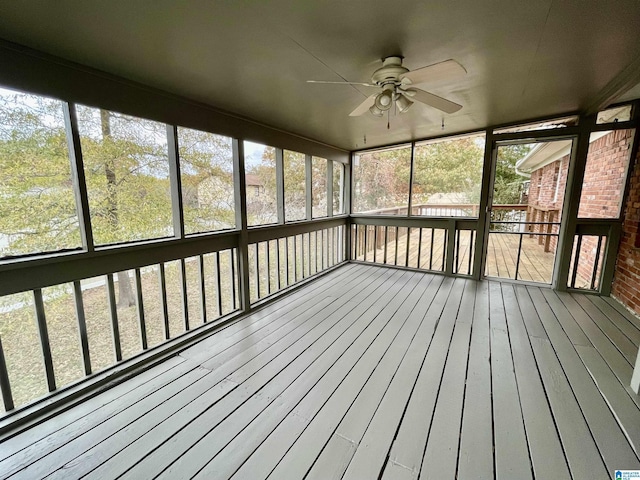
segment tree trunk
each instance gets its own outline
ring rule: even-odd
[[[136,304],[136,298],[135,293],[133,290],[129,276],[127,272],[117,272],[118,284],[118,307],[128,307],[132,306]]]
[[[107,216],[109,224],[114,231],[118,229],[117,180],[115,170],[115,163],[113,158],[106,158],[104,165],[104,169],[107,182]],[[136,304],[136,298],[127,272],[117,272],[118,284],[118,307],[129,307]],[[101,109],[100,113],[103,141],[111,137],[110,116],[109,112]]]

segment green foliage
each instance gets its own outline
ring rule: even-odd
[[[531,150],[532,146],[527,144],[521,145],[511,145],[499,147],[496,162],[496,169],[494,185],[494,191],[493,204],[516,204],[520,203],[523,185],[526,178],[516,173],[515,166],[518,161],[523,158]]]
[[[479,140],[482,137],[466,137],[458,139],[438,142],[416,146],[415,153],[414,181],[413,192],[413,204],[428,202],[431,195],[438,193],[450,193],[459,194],[458,203],[479,203],[484,151],[484,142]]]
[[[80,247],[81,243],[73,189],[71,182],[71,173],[61,102],[31,95],[2,93],[0,99],[0,234],[9,245],[0,245],[0,256],[15,255]]]
[[[183,203],[184,224],[186,233],[194,233],[235,227],[235,206],[233,176],[233,165],[231,139],[210,133],[183,128],[179,128],[178,132]]]
[[[159,123],[85,107],[78,107],[78,113],[86,180],[94,238],[96,244],[108,244],[169,236],[173,234],[166,127]]]
[[[312,214],[313,218],[323,217],[327,216],[327,160],[323,158],[313,157],[311,166],[312,174]]]
[[[357,156],[357,164],[354,168],[354,210],[359,212],[397,206],[407,207],[409,187],[411,149],[405,147],[398,149],[366,152]]]
[[[302,220],[306,218],[306,184],[305,155],[300,153],[285,150],[283,161],[285,208],[285,217],[287,221]]]
[[[274,147],[265,147],[262,155],[261,162],[256,165],[247,168],[247,174],[257,177],[259,185],[255,189],[252,187],[248,187],[247,192],[247,213],[249,225],[260,225],[273,223],[277,223],[277,211],[275,153]]]

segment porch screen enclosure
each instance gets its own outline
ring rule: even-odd
[[[522,150],[505,159],[496,155],[497,145],[504,140],[516,145],[543,139],[563,139],[573,146],[561,223],[554,232],[559,254],[550,284],[559,289],[582,287],[608,293],[620,227],[620,212],[595,218],[578,215],[592,134],[612,131],[631,144],[637,120],[597,124],[595,116],[562,123],[553,129],[488,130],[461,136],[433,139],[393,147],[352,153],[349,163],[345,152],[320,156],[317,151],[298,151],[286,144],[270,145],[241,137],[32,94],[2,89],[0,93],[0,197],[0,386],[4,413],[0,430],[83,394],[87,386],[99,387],[132,370],[142,362],[155,362],[163,355],[312,278],[351,260],[481,279],[490,256],[489,235],[496,226],[519,222],[526,228],[546,222],[531,218],[528,177],[514,170]]]

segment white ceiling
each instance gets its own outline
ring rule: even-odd
[[[640,58],[640,6],[637,0],[544,0],[376,1],[366,0],[312,1],[154,0],[67,1],[33,0],[14,1],[0,0],[0,37],[12,41],[230,111],[285,130],[346,149],[362,148],[365,135],[369,147],[584,109],[600,98],[602,91]],[[464,65],[469,74],[461,80],[422,86],[465,106],[450,116],[417,104],[406,114],[391,118],[391,129],[386,128],[386,118],[347,116],[372,91],[366,87],[307,84],[306,79],[367,82],[379,63],[380,57],[403,54],[407,68],[414,69],[451,58]],[[638,87],[624,98],[638,98]]]

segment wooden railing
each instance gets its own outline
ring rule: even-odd
[[[142,359],[159,357],[163,350],[160,346],[169,342],[176,347],[195,336],[205,335],[212,327],[233,319],[274,295],[345,262],[347,216],[340,216],[280,225],[261,226],[241,231],[218,232],[182,239],[168,239],[120,246],[89,252],[70,252],[24,261],[6,262],[0,265],[0,314],[10,317],[13,325],[21,325],[20,329],[4,331],[0,341],[0,388],[3,410],[7,412],[29,405],[51,408],[60,400],[43,402],[49,393],[56,392],[67,399],[81,395],[80,381],[91,375],[96,385],[112,382],[114,374],[129,371]],[[248,262],[247,281],[242,280],[242,248],[246,248]],[[242,309],[246,288],[249,305]],[[11,423],[0,421],[0,430]]]
[[[474,249],[477,225],[477,220],[464,218],[432,218],[372,215],[368,216],[352,215],[351,240],[351,258],[355,261],[383,264],[406,268],[438,272],[453,275],[471,276],[473,267]]]
[[[345,228],[343,221],[324,222],[319,225],[312,225],[313,229],[285,236],[276,236],[271,238],[261,235],[262,240],[258,240],[249,244],[250,282],[250,297],[253,304],[259,301],[308,278],[325,271],[345,261]]]
[[[621,233],[621,222],[617,220],[599,219],[586,220],[581,218],[577,224],[573,244],[567,287],[571,289],[586,290],[609,293],[610,285],[612,280],[615,256],[615,251],[612,247],[618,244]]]
[[[560,224],[556,221],[560,218],[560,211],[556,208],[543,207],[538,205],[528,205],[526,209],[526,225],[531,237],[538,236],[538,245],[544,245],[544,252],[551,252],[551,241],[552,237],[557,237],[558,229]]]

